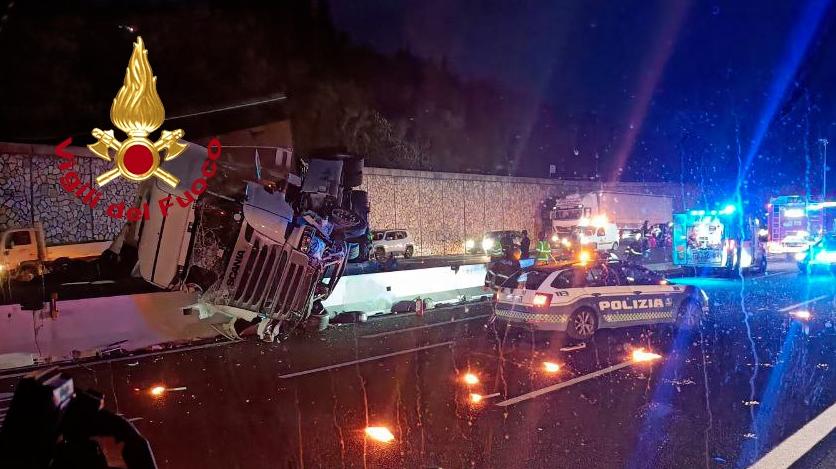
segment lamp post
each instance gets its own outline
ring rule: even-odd
[[[827,146],[829,142],[827,138],[820,138],[819,141],[823,146],[823,166],[822,197],[823,202],[826,198],[827,192],[826,193],[827,185]]]

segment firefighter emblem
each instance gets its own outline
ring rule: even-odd
[[[120,176],[133,181],[142,181],[154,176],[173,188],[177,187],[179,179],[160,167],[161,157],[164,153],[163,161],[168,161],[178,156],[186,149],[187,145],[179,142],[184,136],[184,131],[180,129],[171,131],[163,130],[158,141],[149,140],[148,136],[163,124],[165,117],[163,104],[157,93],[156,86],[156,78],[153,74],[142,38],[138,36],[127,69],[123,84],[113,102],[110,113],[112,124],[127,135],[127,139],[120,142],[116,138],[113,130],[104,131],[96,127],[91,134],[98,142],[87,146],[95,155],[109,162],[115,160],[115,167],[97,176],[96,180],[99,186],[103,186]]]

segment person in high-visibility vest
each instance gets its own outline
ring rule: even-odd
[[[549,263],[551,255],[551,248],[546,238],[545,232],[541,232],[538,238],[537,249],[537,255],[536,262],[538,265],[547,264]]]

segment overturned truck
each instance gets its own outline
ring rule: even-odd
[[[142,182],[135,205],[146,214],[142,220],[127,223],[110,250],[117,263],[131,265],[133,274],[163,289],[195,291],[199,301],[190,307],[205,318],[218,314],[227,315],[235,333],[254,326],[259,336],[268,341],[281,340],[312,314],[323,314],[322,301],[328,297],[341,277],[350,254],[366,243],[368,232],[368,205],[366,193],[357,189],[362,183],[363,159],[337,150],[326,150],[309,155],[297,173],[262,167],[259,161],[237,161],[223,157],[213,143],[209,150],[192,143],[186,153],[166,163],[164,168],[184,182],[176,189],[153,179]],[[196,182],[189,187],[187,182],[205,180],[205,185]]]

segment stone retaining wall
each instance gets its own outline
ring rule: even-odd
[[[363,189],[368,191],[371,208],[370,223],[373,229],[404,228],[411,233],[419,255],[461,254],[464,249],[464,242],[467,238],[478,240],[485,231],[508,229],[527,229],[534,239],[540,230],[539,207],[542,200],[549,196],[600,190],[601,184],[590,181],[564,181],[548,179],[524,178],[373,168],[365,168]],[[673,198],[673,210],[679,210],[693,204],[698,195],[695,188],[674,183],[623,183],[605,183],[604,190],[653,195],[666,195]]]
[[[463,242],[469,238],[478,239],[485,231],[503,229],[527,229],[535,237],[539,230],[538,209],[541,200],[550,195],[600,190],[600,184],[589,182],[384,169],[380,168],[365,168],[363,189],[368,190],[371,209],[370,223],[373,229],[400,228],[410,230],[419,255],[458,254],[463,253]],[[48,244],[111,240],[119,231],[124,221],[107,217],[104,212],[109,203],[132,200],[137,186],[120,178],[105,186],[100,204],[92,210],[60,187],[58,165],[62,160],[54,155],[54,147],[48,146],[0,143],[0,231],[13,227],[28,226],[37,221],[43,223]],[[697,198],[694,189],[670,183],[607,183],[604,189],[634,193],[668,195],[674,198],[674,211],[690,205]],[[85,182],[93,183],[93,178],[110,167],[108,163],[92,156],[86,148],[70,147],[70,151],[78,156],[76,170]]]
[[[100,203],[92,210],[73,195],[66,192],[59,184],[61,173],[57,166],[62,160],[54,155],[54,147],[36,145],[0,144],[0,231],[10,228],[31,226],[35,222],[42,222],[48,244],[58,244],[88,241],[102,241],[112,239],[120,230],[123,222],[106,216],[105,211],[108,203],[122,200],[132,201],[135,191],[135,185],[121,179],[117,179],[104,187]],[[86,155],[87,149],[70,147],[69,151],[80,156],[74,169],[84,182],[94,185],[94,177],[110,168],[110,163]]]

